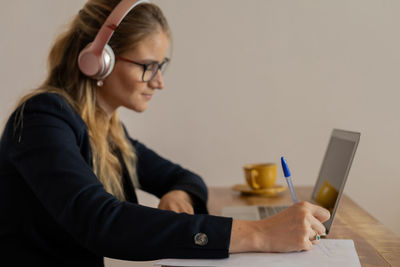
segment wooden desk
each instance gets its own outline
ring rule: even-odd
[[[400,266],[400,237],[397,236],[376,219],[369,214],[347,196],[343,195],[331,229],[328,238],[335,239],[353,239],[362,266]],[[209,210],[212,215],[221,215],[222,208],[225,206],[244,205],[291,205],[291,200],[290,193],[287,191],[280,196],[274,198],[258,196],[243,196],[229,188],[223,187],[213,187],[209,189]],[[312,187],[297,187],[295,190],[299,200],[309,200],[311,195]]]

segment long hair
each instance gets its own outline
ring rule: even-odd
[[[48,56],[48,75],[43,84],[32,92],[22,97],[17,106],[23,106],[26,101],[37,94],[48,92],[60,94],[76,109],[88,127],[92,156],[93,170],[107,191],[121,200],[125,200],[122,182],[122,167],[117,154],[119,150],[133,182],[137,186],[135,150],[127,138],[116,111],[109,120],[96,101],[96,81],[82,74],[79,69],[77,64],[79,53],[86,45],[94,40],[95,36],[107,17],[120,0],[89,0],[72,21],[65,31],[55,41]],[[171,36],[168,24],[160,8],[153,4],[144,3],[135,7],[123,20],[114,33],[109,43],[115,54],[121,54],[128,50],[136,48],[139,43],[151,34],[162,31],[169,37]],[[16,116],[22,120],[23,107],[20,116]]]

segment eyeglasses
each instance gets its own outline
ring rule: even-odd
[[[146,64],[142,64],[126,58],[118,56],[116,56],[116,60],[117,59],[134,64],[140,66],[142,66],[143,70],[142,77],[141,77],[143,82],[148,82],[152,80],[157,74],[159,69],[162,74],[163,74],[170,60],[169,58],[165,58],[161,63],[155,62],[150,63]]]

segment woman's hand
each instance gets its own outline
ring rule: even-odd
[[[280,213],[260,221],[245,221],[233,220],[230,248],[230,253],[251,251],[258,252],[284,252],[310,250],[313,244],[317,244],[319,241],[315,239],[317,233],[320,235],[325,233],[325,228],[322,222],[327,221],[330,216],[329,211],[323,208],[307,202],[299,202],[286,209]]]
[[[158,208],[164,210],[171,210],[180,213],[184,212],[190,214],[194,214],[194,212],[192,200],[188,193],[184,191],[180,190],[173,190],[165,194],[160,200],[160,204],[159,202]]]

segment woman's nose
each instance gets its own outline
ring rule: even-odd
[[[149,82],[149,86],[154,89],[158,89],[162,90],[164,87],[164,82],[161,71],[159,69],[155,77],[150,81]]]

